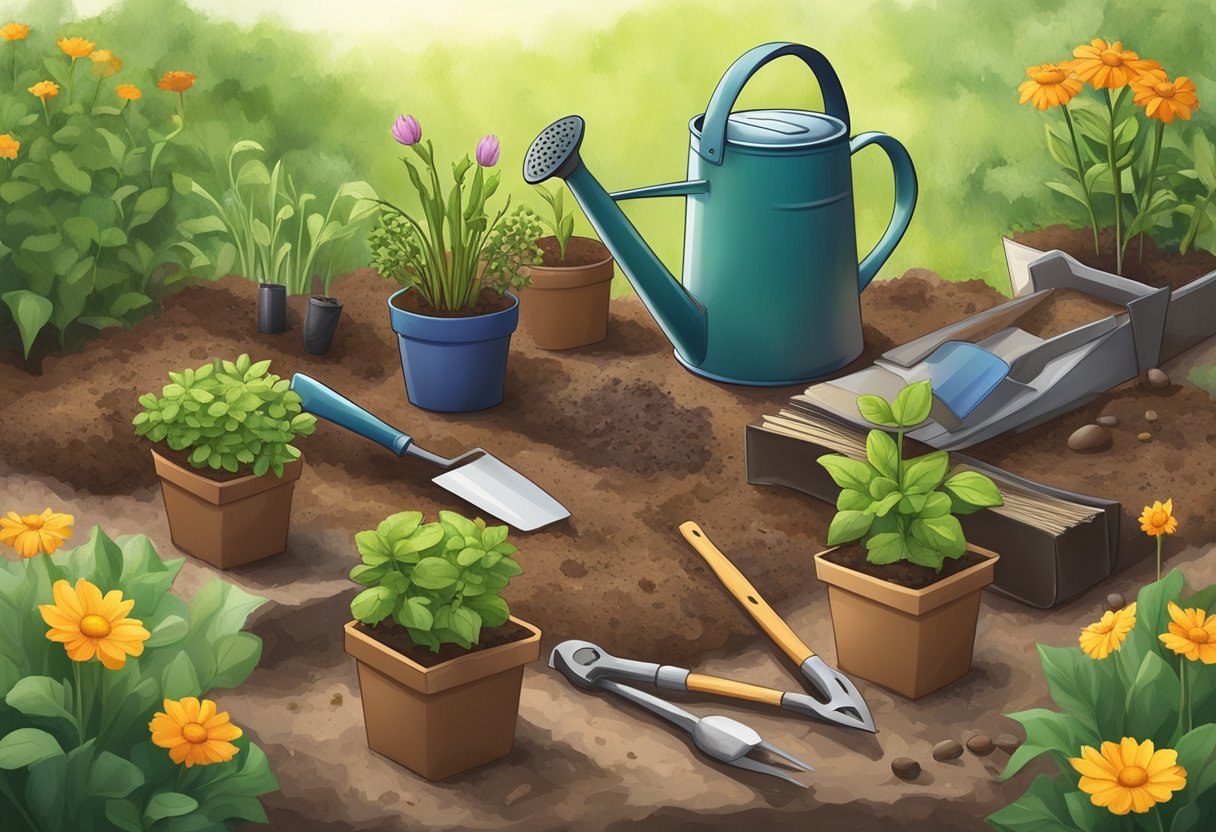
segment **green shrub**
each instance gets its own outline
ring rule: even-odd
[[[266,822],[258,797],[279,788],[263,751],[246,737],[235,739],[236,753],[228,761],[186,768],[171,761],[168,751],[151,743],[149,724],[166,699],[198,698],[215,689],[236,687],[245,681],[261,658],[261,638],[241,630],[250,614],[265,601],[215,578],[184,602],[170,591],[183,561],[162,562],[147,537],[140,535],[111,538],[95,527],[89,540],[76,548],[14,562],[0,558],[0,797],[6,830],[36,832],[110,830],[212,830],[220,832],[236,821]],[[51,641],[39,605],[54,605],[53,585],[60,580],[74,584],[84,578],[104,593],[116,591],[135,604],[129,614],[149,632],[141,655],[128,657],[120,669],[109,669],[95,660],[77,662],[69,658],[64,644]]]
[[[512,557],[518,549],[507,542],[508,526],[487,527],[483,519],[470,520],[451,511],[440,511],[439,522],[423,524],[422,512],[404,512],[387,517],[376,529],[359,532],[354,538],[362,561],[351,570],[351,579],[367,587],[352,600],[351,611],[355,619],[372,626],[390,617],[403,627],[416,644],[424,645],[437,652],[443,643],[455,643],[466,649],[479,642],[482,627],[497,627],[508,620],[509,608],[499,594],[522,569]]]
[[[163,442],[176,452],[189,450],[188,463],[194,467],[235,472],[249,466],[257,477],[271,471],[282,477],[283,465],[302,455],[291,443],[298,436],[311,435],[315,429],[316,417],[301,411],[301,398],[290,389],[290,381],[268,372],[270,360],[254,362],[244,353],[235,362],[219,359],[198,368],[169,373],[170,383],[163,387],[160,399],[150,392],[138,398],[144,410],[134,417],[135,433],[156,442]]]

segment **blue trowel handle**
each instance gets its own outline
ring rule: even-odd
[[[403,455],[413,442],[411,436],[393,427],[318,381],[306,375],[297,373],[292,376],[290,389],[300,395],[302,410],[373,441],[391,450],[398,455]]]

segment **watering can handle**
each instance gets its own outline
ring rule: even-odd
[[[774,42],[751,49],[734,62],[719,82],[706,109],[698,152],[704,160],[714,165],[721,164],[724,153],[726,126],[732,109],[745,84],[764,65],[780,57],[791,55],[801,58],[817,77],[821,88],[826,113],[842,121],[848,131],[850,123],[845,95],[836,72],[823,54],[807,46],[789,42]]]
[[[850,154],[854,153],[871,144],[875,144],[885,151],[890,159],[893,168],[895,181],[895,202],[891,219],[884,233],[873,249],[859,264],[859,291],[864,290],[890,255],[903,236],[909,224],[916,204],[918,190],[916,173],[909,153],[897,139],[880,132],[866,132],[854,137],[850,143]]]

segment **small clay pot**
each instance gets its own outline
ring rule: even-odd
[[[587,238],[572,237],[566,250],[570,260],[577,251],[579,265],[530,265],[531,282],[520,294],[523,326],[537,346],[547,350],[564,350],[593,344],[606,339],[614,262],[608,250],[600,241]],[[539,241],[546,252],[557,251],[556,239],[549,237]],[[553,241],[551,245],[544,245],[549,239]]]
[[[262,283],[259,285],[258,300],[258,331],[265,334],[276,334],[287,330],[287,297],[286,286]]]
[[[328,352],[339,322],[343,306],[336,298],[315,296],[309,298],[303,330],[303,350],[311,354],[323,355]]]

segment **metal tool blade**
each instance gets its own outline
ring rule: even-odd
[[[490,454],[485,453],[475,460],[452,469],[434,478],[433,482],[521,531],[532,531],[570,516],[570,512],[556,500],[534,483]]]
[[[867,704],[857,688],[846,675],[828,665],[818,655],[812,655],[801,663],[800,672],[827,701],[822,701],[808,694],[787,693],[782,697],[781,708],[803,713],[826,721],[875,733],[877,729]]]

